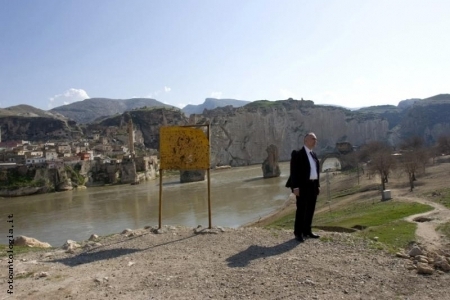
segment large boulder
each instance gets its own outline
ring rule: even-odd
[[[23,236],[17,236],[14,240],[14,245],[17,246],[35,247],[38,248],[50,248],[51,246],[50,244],[43,242],[40,241],[34,238]]]

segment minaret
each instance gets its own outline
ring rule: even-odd
[[[135,137],[134,136],[133,123],[130,115],[128,122],[128,133],[129,149],[131,156],[132,160],[133,159],[135,158],[134,141]]]

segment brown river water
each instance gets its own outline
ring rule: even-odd
[[[0,244],[7,244],[8,215],[13,214],[14,236],[24,235],[49,243],[54,247],[62,246],[67,239],[79,241],[88,239],[91,234],[106,235],[120,232],[127,228],[133,229],[142,228],[147,225],[157,227],[159,222],[159,179],[135,185],[120,185],[97,187],[71,191],[11,198],[0,198],[0,225],[1,235]],[[261,165],[234,168],[211,171],[211,226],[231,227],[235,228],[257,220],[281,207],[288,200],[289,190],[284,186],[289,173],[289,163],[280,163],[281,177],[263,179]],[[178,176],[163,179],[162,225],[179,225],[195,227],[199,225],[209,227],[208,210],[207,181],[181,184]]]

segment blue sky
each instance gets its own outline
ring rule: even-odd
[[[0,108],[25,103],[44,110],[87,98],[100,97],[118,99],[146,97],[180,107],[190,104],[200,104],[208,97],[247,100],[278,100],[290,98],[312,100],[317,104],[331,104],[348,107],[390,104],[397,105],[399,101],[411,98],[424,98],[443,93],[450,93],[450,1],[352,0],[319,0],[315,1],[289,0],[172,0],[168,1],[138,0],[64,0],[0,0]]]

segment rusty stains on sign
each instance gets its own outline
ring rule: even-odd
[[[210,149],[209,140],[206,133],[201,128],[195,127],[163,126],[160,129],[160,161],[161,169],[186,170],[210,169]]]

